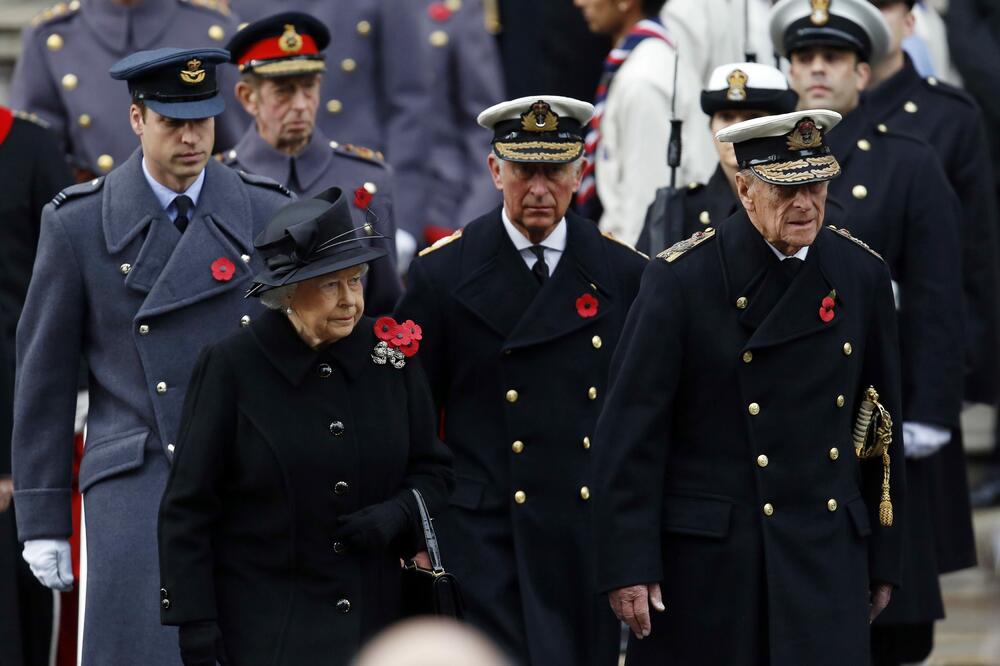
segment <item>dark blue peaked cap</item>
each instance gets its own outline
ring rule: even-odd
[[[221,114],[225,107],[224,98],[220,95],[216,72],[217,65],[229,61],[229,52],[223,49],[213,48],[191,49],[161,48],[131,54],[113,65],[109,71],[113,79],[127,81],[129,90],[133,98],[142,100],[148,108],[165,117],[184,120],[212,117]]]

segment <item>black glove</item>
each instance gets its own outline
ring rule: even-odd
[[[377,552],[385,549],[397,539],[410,531],[411,515],[409,507],[403,498],[395,498],[363,508],[351,514],[339,517],[337,521],[338,528],[335,534],[335,539],[343,543],[351,550],[366,552]]]
[[[221,632],[216,621],[199,621],[182,624],[179,628],[179,642],[182,661],[185,666],[215,666],[217,662],[223,666],[228,666],[229,662],[224,650]]]

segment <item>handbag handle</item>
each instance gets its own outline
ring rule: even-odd
[[[435,531],[432,524],[431,519],[424,500],[419,490],[415,489],[410,489],[416,500],[419,512],[426,545],[429,555],[434,573],[440,574],[445,572]]]

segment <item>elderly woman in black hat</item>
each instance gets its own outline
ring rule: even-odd
[[[432,513],[444,504],[452,484],[449,453],[436,436],[436,419],[418,353],[421,336],[419,324],[364,317],[362,280],[368,264],[386,255],[360,238],[344,193],[334,187],[316,198],[297,201],[282,209],[255,243],[267,263],[247,295],[258,295],[270,309],[241,333],[203,351],[192,377],[171,474],[160,509],[161,622],[178,626],[183,664],[345,664],[365,639],[400,615],[400,559],[424,555],[419,513],[410,488],[420,490]]]

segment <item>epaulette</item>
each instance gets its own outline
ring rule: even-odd
[[[71,186],[61,191],[52,199],[51,203],[55,208],[59,208],[67,201],[97,192],[102,188],[105,178],[102,176],[89,181]]]
[[[267,177],[249,173],[242,170],[236,170],[243,181],[249,184],[263,187],[277,191],[290,198],[293,196],[291,191],[287,189],[284,185]]]
[[[383,153],[369,148],[348,143],[340,143],[335,141],[331,141],[329,146],[339,153],[371,162],[384,166],[385,162]]]
[[[419,256],[424,256],[441,248],[462,237],[463,229],[458,229],[451,235],[438,240],[430,246],[420,251]]]
[[[692,249],[714,237],[716,231],[711,227],[706,227],[704,231],[695,232],[690,238],[680,241],[659,253],[656,257],[671,263],[679,258]]]
[[[638,254],[648,260],[649,256],[636,249],[635,247],[615,237],[611,232],[607,231],[602,231],[601,234],[604,238],[623,246]]]
[[[33,123],[43,128],[47,129],[51,126],[49,123],[38,116],[37,114],[20,110],[12,110],[12,115],[17,118]]]
[[[846,229],[840,228],[830,225],[826,225],[825,228],[826,228],[842,237],[847,239],[860,246],[879,259],[879,260],[884,261],[881,255],[875,251],[862,240],[851,235],[851,233]]]
[[[230,166],[236,162],[237,154],[235,150],[231,149],[230,150],[221,152],[214,154],[214,158],[218,161],[228,166]]]
[[[80,8],[80,0],[73,0],[68,3],[64,2],[60,2],[52,7],[41,12],[32,18],[31,23],[34,27],[54,20],[68,17],[76,13]]]
[[[228,0],[179,0],[181,3],[196,7],[207,9],[218,13],[227,17],[231,15],[231,10]]]

